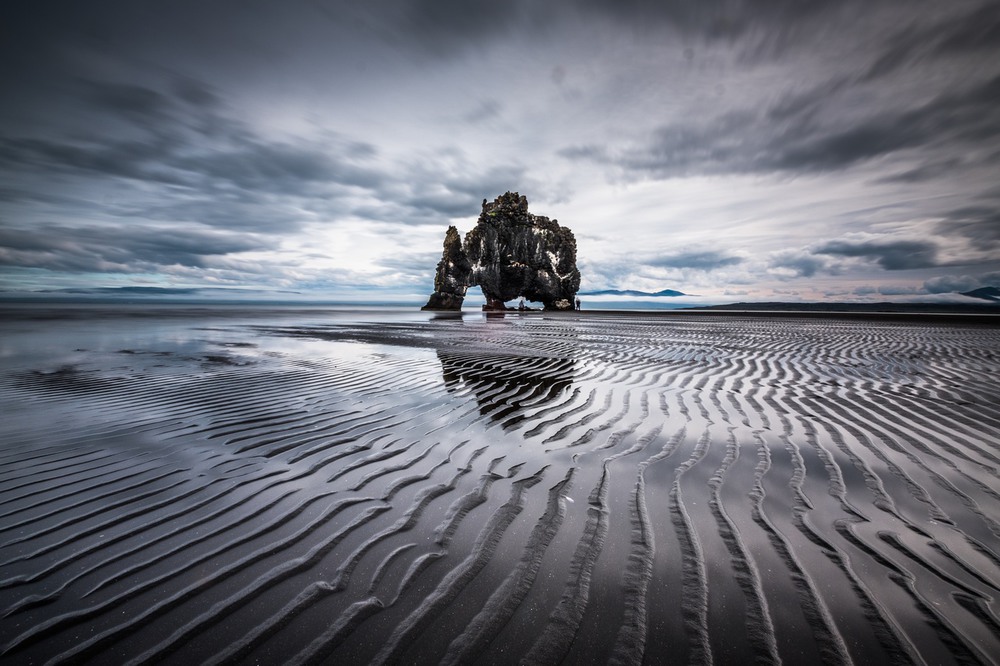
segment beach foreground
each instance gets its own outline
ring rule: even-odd
[[[949,322],[716,315],[437,315],[389,309],[361,311],[122,306],[11,306],[0,324],[0,442],[0,661],[12,663],[521,663],[994,663],[1000,653],[1000,327]]]

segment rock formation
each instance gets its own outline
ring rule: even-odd
[[[516,192],[508,192],[489,203],[484,199],[478,222],[462,241],[456,227],[450,226],[446,233],[442,257],[435,275],[434,291],[423,310],[457,310],[461,308],[467,289],[471,286],[480,286],[487,301],[487,309],[504,309],[504,302],[522,297],[528,300],[543,303],[546,310],[573,310],[575,297],[580,285],[580,274],[576,266],[576,244],[574,234],[554,220],[528,213],[528,200]]]

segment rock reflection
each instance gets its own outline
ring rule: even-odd
[[[481,415],[508,428],[520,423],[536,419],[543,415],[552,416],[550,408],[564,401],[572,388],[576,369],[575,359],[504,355],[488,355],[481,352],[472,353],[438,350],[437,354],[441,365],[446,390],[455,393],[468,389],[475,397]]]

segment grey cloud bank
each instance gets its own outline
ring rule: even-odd
[[[482,199],[517,190],[576,233],[584,289],[678,290],[712,299],[849,299],[942,294],[990,285],[1000,269],[1000,115],[1000,6],[993,2],[692,3],[590,1],[553,3],[293,2],[281,5],[177,2],[7,3],[0,12],[5,31],[0,55],[0,287],[7,291],[116,287],[200,288],[225,286],[335,298],[355,294],[391,300],[428,293],[444,228],[471,229]]]

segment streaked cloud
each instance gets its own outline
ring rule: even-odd
[[[916,240],[873,238],[835,239],[822,243],[813,250],[816,254],[869,259],[888,271],[906,270],[933,267],[937,265],[937,246],[932,242]]]
[[[0,19],[8,28],[0,52],[0,279],[19,288],[148,281],[179,290],[220,284],[332,294],[348,289],[376,294],[428,291],[445,226],[472,227],[483,200],[513,189],[528,196],[533,212],[558,218],[577,233],[585,288],[655,291],[670,288],[714,298],[841,298],[948,293],[1000,272],[1000,199],[995,176],[1000,164],[1000,10],[994,1],[962,0],[952,3],[745,1],[692,3],[594,0],[352,3],[326,0],[282,4],[88,2],[3,6]]]

